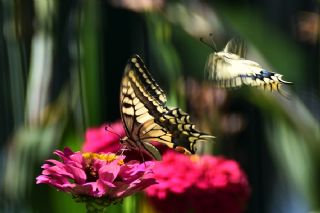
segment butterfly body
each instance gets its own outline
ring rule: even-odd
[[[163,91],[149,73],[142,60],[138,55],[133,55],[128,62],[122,79],[120,91],[120,109],[122,120],[124,124],[127,136],[121,140],[124,143],[130,147],[144,151],[152,157],[159,160],[162,157],[158,151],[150,142],[159,142],[166,145],[170,148],[176,149],[180,151],[182,150],[186,153],[195,153],[196,148],[195,144],[200,141],[205,141],[214,137],[197,131],[191,122],[189,115],[178,108],[170,109],[166,106],[166,97]]]
[[[250,86],[259,87],[270,90],[275,90],[279,91],[281,84],[291,84],[291,82],[285,81],[282,79],[282,75],[277,73],[268,71],[263,69],[261,65],[253,61],[245,59],[245,52],[242,47],[244,46],[240,40],[234,39],[229,41],[223,51],[211,53],[208,58],[205,69],[206,70],[208,79],[214,82],[217,86],[226,88],[237,87],[244,85]]]

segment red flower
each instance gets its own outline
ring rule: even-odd
[[[160,212],[185,212],[189,211],[194,212],[219,212],[236,213],[243,212],[250,193],[249,186],[245,175],[241,170],[237,162],[220,157],[208,156],[199,157],[197,156],[188,156],[169,151],[163,157],[163,161],[158,163],[154,168],[154,177],[159,184],[151,186],[145,190],[151,201]]]

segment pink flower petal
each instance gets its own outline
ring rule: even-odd
[[[107,165],[103,167],[99,170],[99,178],[102,179],[107,182],[113,182],[118,175],[120,170],[120,166],[119,165],[109,164],[111,165]]]
[[[101,197],[106,196],[113,199],[119,199],[142,190],[155,183],[155,179],[150,177],[152,173],[151,168],[154,163],[150,162],[141,163],[136,161],[133,161],[127,164],[123,162],[125,156],[121,155],[112,160],[108,159],[109,153],[102,154],[90,153],[83,155],[79,152],[72,152],[70,149],[66,148],[63,152],[58,150],[54,152],[63,162],[50,159],[42,166],[42,175],[39,175],[36,179],[36,184],[48,184],[55,187],[59,190],[77,195],[82,195],[96,197]]]

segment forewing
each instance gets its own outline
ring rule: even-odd
[[[129,61],[128,60],[128,65],[132,71],[133,71],[136,78],[140,83],[143,87],[146,93],[150,96],[151,96],[161,104],[165,104],[167,100],[166,96],[162,89],[160,87],[155,81],[147,69],[144,63],[141,58],[137,55],[133,55]]]
[[[148,120],[153,119],[153,115],[152,117],[148,112],[148,110],[136,95],[133,88],[128,76],[125,74],[123,77],[121,85],[120,98],[120,110],[123,123],[128,137],[132,138],[133,139],[138,139],[135,135],[139,126]]]
[[[165,108],[166,97],[163,91],[151,76],[146,67],[141,59],[138,55],[133,55],[129,60],[125,68],[125,71],[122,80],[121,84],[120,99],[120,109],[122,116],[123,121],[126,127],[127,135],[137,134],[136,129],[135,131],[136,126],[139,126],[149,120],[159,116],[167,111],[166,106]]]

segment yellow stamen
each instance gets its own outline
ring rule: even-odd
[[[117,159],[118,157],[117,155],[113,153],[107,154],[101,154],[89,152],[86,152],[81,155],[87,160],[96,159],[108,162],[111,162]],[[121,165],[125,164],[124,163],[123,160],[119,160],[118,164]]]

